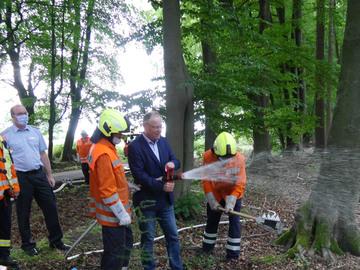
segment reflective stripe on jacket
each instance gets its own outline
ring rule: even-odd
[[[87,157],[90,149],[92,145],[92,142],[91,142],[89,137],[86,137],[85,140],[81,139],[80,138],[77,142],[77,152],[79,156],[81,164],[82,163],[86,163],[87,161]]]
[[[224,176],[223,181],[214,181],[202,180],[203,189],[205,194],[212,192],[219,203],[223,199],[228,195],[235,195],[238,199],[243,197],[244,190],[246,185],[245,158],[241,153],[237,151],[235,156],[228,161],[225,166],[221,168],[221,172]],[[215,162],[219,161],[216,154],[213,153],[211,149],[204,153],[203,158],[203,166]]]
[[[120,200],[127,212],[127,213],[131,214],[131,210],[129,202],[129,195],[130,193],[123,167],[116,152],[115,146],[105,139],[101,137],[98,142],[91,147],[88,158],[90,170],[90,216],[96,217],[100,225],[111,226],[115,227],[119,225],[119,221],[112,211],[110,206],[114,204]]]
[[[5,191],[9,190],[11,196],[14,192],[19,192],[20,190],[18,180],[16,175],[15,170],[10,154],[9,150],[5,147],[5,140],[1,135],[0,138],[0,200],[3,199]]]

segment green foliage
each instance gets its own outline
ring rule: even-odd
[[[63,144],[59,144],[61,145],[54,145],[53,150],[53,157],[58,160],[62,159],[61,158],[61,156],[63,152],[63,146],[64,148]],[[72,154],[75,158],[76,156],[76,150],[77,146],[76,142],[74,142],[72,148]],[[65,162],[64,164],[66,164]]]
[[[194,153],[197,158],[197,159],[202,160],[203,153],[205,152],[205,140],[204,136],[199,137],[195,138],[194,145]]]
[[[296,252],[294,260],[295,262],[295,267],[305,269],[310,269],[311,263],[312,262],[309,262],[307,258],[302,255],[301,256],[298,252],[297,254]]]
[[[57,159],[60,159],[61,155],[63,151],[63,145],[55,145],[53,149],[53,157]]]
[[[336,89],[339,72],[339,66],[336,60],[332,63],[325,61],[318,63],[315,59],[315,13],[308,10],[315,10],[315,1],[307,6],[303,5],[303,18],[299,21],[293,22],[292,17],[292,1],[284,3],[286,13],[285,23],[280,24],[277,17],[273,16],[274,21],[261,35],[258,31],[260,21],[258,17],[258,4],[241,5],[240,1],[235,1],[232,6],[216,1],[198,0],[194,1],[183,1],[182,10],[184,17],[182,24],[183,44],[186,63],[189,68],[195,88],[196,107],[197,119],[204,121],[203,114],[212,120],[211,128],[217,133],[224,129],[238,135],[252,136],[252,132],[258,128],[255,111],[259,111],[265,115],[265,124],[269,131],[274,143],[279,144],[278,136],[289,137],[298,143],[302,134],[312,135],[316,124],[313,103],[316,86],[315,70],[321,68],[321,73],[324,81]],[[208,44],[216,55],[216,62],[204,66],[203,59],[199,54],[201,42]],[[293,37],[293,28],[295,23],[301,26],[303,33],[306,37],[302,42],[302,46],[298,47],[295,43]],[[254,103],[252,98],[261,95],[270,96],[271,102],[270,106],[265,110]],[[340,15],[344,8],[344,2],[335,9],[335,26],[344,26],[344,17]],[[306,104],[301,104],[298,95],[299,88],[304,88],[306,83]],[[218,105],[218,109],[213,111],[206,110],[204,103],[213,101]],[[305,106],[307,111],[305,117],[300,111],[300,106]],[[277,14],[275,9],[277,2],[271,3],[272,13]],[[332,106],[335,102],[336,93],[330,99]],[[328,98],[326,91],[323,91],[323,97]]]
[[[203,195],[198,193],[194,194],[189,192],[184,196],[175,202],[174,207],[175,214],[179,217],[180,217],[186,220],[193,219],[197,216],[197,215],[202,209],[202,207],[199,202],[203,199]]]

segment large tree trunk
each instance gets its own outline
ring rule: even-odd
[[[180,11],[179,0],[163,0],[163,22],[164,44],[164,62],[166,90],[166,136],[175,154],[182,164],[182,169],[186,171],[193,168],[193,164],[194,121],[193,94],[193,86],[186,83],[190,78],[188,71],[183,58],[181,42],[180,19]],[[190,190],[191,181],[182,181],[177,183],[175,190],[175,199],[180,198]]]
[[[360,257],[360,236],[356,224],[356,213],[358,208],[360,185],[359,173],[360,161],[359,157],[360,147],[360,123],[359,119],[360,111],[358,104],[360,97],[360,83],[358,78],[360,71],[360,28],[358,27],[360,20],[358,13],[360,9],[360,0],[349,0],[345,33],[343,47],[342,63],[339,84],[337,102],[334,113],[332,126],[330,132],[327,151],[324,153],[324,157],[317,183],[312,191],[310,196],[302,208],[297,211],[294,226],[276,241],[277,244],[285,244],[289,249],[287,253],[291,258],[300,250],[309,250],[310,254],[317,253],[327,258],[331,257],[333,251],[340,254],[346,251]]]

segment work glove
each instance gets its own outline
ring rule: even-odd
[[[218,207],[220,207],[220,205],[215,198],[213,192],[208,192],[210,193],[205,194],[206,199],[209,204],[209,205],[211,209],[211,210],[215,211],[219,211]]]
[[[129,182],[127,182],[128,184],[129,190],[130,188],[130,192],[134,193],[141,190],[141,188],[137,185],[133,183]]]
[[[80,162],[80,157],[78,152],[77,155],[77,162]]]
[[[233,195],[229,195],[225,197],[225,203],[226,201],[225,208],[225,213],[230,213],[228,212],[233,211],[235,205],[237,200],[237,197]]]
[[[112,211],[119,220],[120,221],[119,224],[121,226],[129,226],[131,223],[131,219],[129,215],[126,211],[121,201],[119,201],[114,204],[110,206],[110,207]]]

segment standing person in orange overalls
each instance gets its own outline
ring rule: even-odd
[[[20,190],[17,178],[14,167],[9,151],[6,147],[6,142],[4,138],[0,135],[0,265],[13,266],[18,268],[19,262],[15,260],[10,257],[10,243],[11,237],[12,215],[12,206],[10,198],[13,197],[18,197]]]
[[[90,215],[97,218],[98,223],[102,226],[102,231],[104,251],[101,262],[101,269],[106,270],[112,270],[127,269],[128,264],[133,243],[133,237],[131,225],[131,211],[129,198],[130,192],[122,164],[117,153],[116,145],[121,142],[122,132],[126,132],[130,129],[130,124],[121,113],[113,109],[108,109],[103,111],[100,117],[99,125],[90,139],[94,143],[90,150],[88,158],[90,169]]]
[[[204,192],[207,200],[207,221],[203,237],[203,251],[207,253],[214,249],[217,235],[218,226],[222,213],[217,207],[222,206],[228,214],[230,210],[240,212],[242,199],[245,187],[246,178],[245,167],[245,157],[235,149],[236,143],[232,135],[226,132],[222,132],[217,137],[212,148],[205,152],[203,156],[203,167],[211,163],[220,161],[222,163],[219,173],[223,178],[219,181],[202,180]],[[241,232],[241,228],[239,216],[229,214],[229,226],[226,250],[226,259],[230,260],[237,259],[240,254]]]
[[[81,164],[82,171],[83,173],[85,178],[85,182],[88,186],[89,182],[89,165],[87,161],[87,157],[92,144],[92,143],[89,138],[87,132],[83,129],[81,132],[81,137],[82,138],[77,141],[77,161],[82,163]]]

